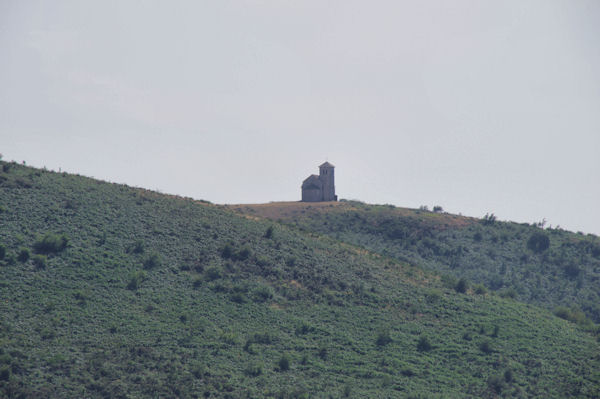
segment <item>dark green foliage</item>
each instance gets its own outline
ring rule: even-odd
[[[473,289],[474,289],[475,294],[480,295],[484,295],[487,293],[487,289],[481,284],[476,284],[478,285],[474,285]]]
[[[17,261],[17,255],[16,257],[14,253],[9,253],[5,258],[5,263],[10,266],[15,265]]]
[[[383,329],[378,332],[376,341],[376,345],[379,346],[384,346],[392,342],[392,339],[390,335],[389,329]]]
[[[263,286],[258,287],[253,293],[253,300],[256,302],[264,302],[269,300],[273,298],[273,291],[271,287],[263,285]]]
[[[488,385],[493,392],[497,394],[501,393],[504,387],[504,379],[500,376],[496,375],[494,375],[488,378]]]
[[[223,273],[222,269],[220,267],[216,266],[212,266],[205,269],[204,273],[204,277],[206,281],[213,281],[221,278]]]
[[[426,336],[421,336],[418,341],[417,346],[417,350],[421,352],[426,352],[431,350],[432,349],[432,345],[428,337]]]
[[[342,392],[342,396],[346,398],[350,397],[350,396],[352,392],[352,388],[350,384],[346,384],[344,387]]]
[[[193,281],[193,287],[195,288],[199,288],[203,283],[203,279],[199,277],[196,277]]]
[[[127,285],[127,289],[132,290],[137,290],[140,286],[143,281],[146,280],[147,276],[145,272],[141,271],[135,271],[130,277],[129,281]]]
[[[28,261],[30,257],[30,252],[28,248],[21,248],[20,247],[19,252],[17,257],[18,261],[23,263]]]
[[[505,382],[510,383],[514,381],[514,377],[513,372],[511,369],[506,369],[504,373],[504,378]]]
[[[499,333],[500,329],[499,325],[495,324],[497,325],[494,325],[493,331],[491,335],[492,337],[497,338]]]
[[[10,374],[11,374],[9,365],[8,367],[5,365],[0,367],[0,381],[8,381],[10,378]]]
[[[45,235],[37,239],[33,245],[33,249],[35,253],[42,254],[46,254],[57,253],[64,250],[68,244],[68,237],[64,234],[59,235],[51,233],[46,233]]]
[[[263,370],[263,366],[259,363],[253,362],[248,365],[245,370],[245,374],[252,377],[256,377],[262,374]]]
[[[486,339],[479,344],[479,348],[483,353],[488,354],[492,353],[493,351],[492,345],[490,341]]]
[[[297,335],[303,335],[314,332],[315,330],[315,328],[311,325],[305,322],[303,322],[296,328],[295,333]]]
[[[235,254],[235,259],[239,260],[243,260],[242,261],[247,259],[251,256],[252,252],[249,246],[245,245]]]
[[[278,366],[278,371],[288,371],[290,368],[290,359],[289,355],[285,354],[283,354],[279,359],[277,364]]]
[[[6,254],[6,246],[0,244],[0,260],[3,260],[5,258]]]
[[[550,241],[549,236],[542,232],[534,232],[530,237],[527,242],[527,248],[533,251],[533,252],[540,253],[548,249],[550,245]]]
[[[142,240],[137,240],[127,248],[127,251],[136,254],[140,254],[144,253],[145,248],[144,244]]]
[[[162,260],[159,254],[155,252],[153,252],[146,257],[143,264],[144,269],[153,269],[160,266],[162,264]]]
[[[233,257],[234,252],[233,248],[231,244],[227,243],[221,250],[221,255],[224,259],[228,259]]]
[[[241,304],[246,302],[246,297],[240,292],[234,292],[230,297],[232,301],[236,303]]]
[[[454,288],[456,292],[461,293],[466,293],[469,287],[468,281],[464,278],[461,278],[457,283]]]
[[[37,254],[32,258],[32,259],[34,266],[38,269],[45,269],[47,265],[47,258],[45,255]]]
[[[566,276],[571,279],[577,278],[581,272],[581,269],[577,265],[573,263],[569,263],[564,267],[564,271]]]
[[[589,327],[593,324],[591,320],[587,318],[584,312],[579,309],[575,308],[570,309],[563,306],[558,306],[554,311],[555,315],[561,318],[582,326]]]
[[[497,219],[495,215],[492,213],[490,214],[486,214],[481,220],[482,224],[487,225],[491,225],[495,223]]]
[[[273,226],[269,226],[266,231],[264,237],[268,239],[269,239],[273,238],[273,234],[274,230]]]

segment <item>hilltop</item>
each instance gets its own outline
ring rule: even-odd
[[[285,202],[251,205],[234,205],[230,208],[246,215],[275,220],[301,230],[325,235],[347,243],[457,279],[464,278],[493,292],[547,308],[581,323],[600,322],[600,238],[590,234],[574,233],[560,229],[544,229],[539,225],[499,221],[492,215],[487,215],[481,219],[419,209],[401,208],[389,205],[371,205],[353,201],[315,203]]]
[[[402,260],[307,228],[286,225],[256,216],[242,216],[226,207],[64,173],[57,173],[1,162],[0,177],[0,397],[33,397],[191,397],[225,398],[392,397],[598,397],[600,384],[600,344],[590,332],[543,309],[469,288],[459,289],[415,262]],[[343,215],[343,205],[333,205]],[[453,220],[454,216],[430,215]]]

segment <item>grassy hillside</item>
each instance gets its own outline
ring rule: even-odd
[[[236,210],[248,214],[282,221],[305,230],[317,232],[351,244],[457,278],[465,278],[474,283],[482,284],[490,290],[553,310],[566,317],[584,324],[586,316],[596,323],[600,322],[600,240],[597,236],[578,234],[559,229],[543,229],[538,226],[497,221],[490,215],[482,219],[382,205],[369,205],[355,202],[313,204],[287,203],[234,206]]]
[[[0,378],[0,397],[88,397],[92,398],[185,397],[233,398],[372,397],[598,397],[600,384],[600,345],[590,334],[542,309],[495,296],[456,291],[438,278],[414,266],[346,244],[270,222],[242,216],[210,204],[77,176],[43,171],[0,162]]]

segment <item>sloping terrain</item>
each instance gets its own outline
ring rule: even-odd
[[[585,317],[600,323],[600,238],[593,235],[576,234],[560,229],[543,229],[538,226],[496,221],[492,214],[480,219],[447,214],[382,205],[370,205],[357,202],[334,203],[279,203],[231,206],[237,211],[249,215],[281,221],[304,230],[326,235],[351,244],[457,278],[465,278],[474,283],[482,284],[488,289],[519,300],[548,308],[585,324]]]
[[[451,288],[437,277],[414,266],[336,240],[264,220],[254,220],[210,204],[86,178],[0,162],[0,397],[17,398],[61,397],[120,398],[155,397],[261,398],[322,397],[390,398],[421,397],[598,397],[600,382],[600,347],[593,335],[545,310],[504,298]]]

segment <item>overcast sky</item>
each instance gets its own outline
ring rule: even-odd
[[[449,212],[480,217],[491,211],[500,219],[531,223],[547,219],[549,225],[600,235],[600,0],[480,1],[309,1],[305,0],[207,1],[0,1],[0,151],[6,159],[103,179],[221,203],[250,203],[300,199],[300,183],[326,159],[335,165],[338,197],[410,207],[441,205]]]

